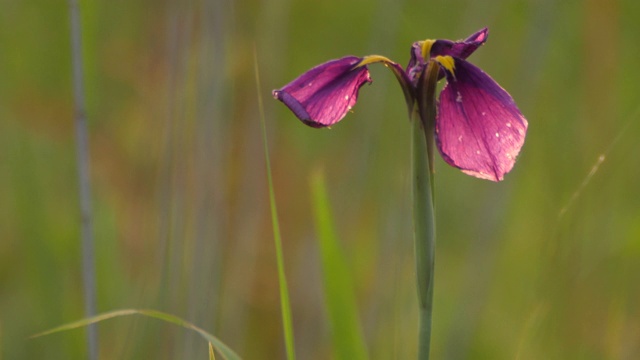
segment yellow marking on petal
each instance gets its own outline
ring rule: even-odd
[[[455,69],[456,71],[456,61],[451,56],[447,55],[445,56],[436,56],[435,59],[438,64],[444,68],[448,72],[453,76],[454,81],[455,80],[456,76]]]
[[[388,58],[383,56],[377,55],[368,55],[370,56],[365,56],[359,63],[354,66],[354,69],[360,67],[374,63],[383,62],[385,65],[390,64],[396,64]]]
[[[422,48],[422,55],[423,59],[429,59],[432,46],[435,42],[435,40],[428,39],[421,42]]]
[[[454,76],[455,66],[455,61],[453,57],[449,56],[439,56],[435,57],[435,61],[436,61],[450,73]]]

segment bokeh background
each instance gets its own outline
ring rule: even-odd
[[[633,0],[348,1],[256,0],[113,1],[83,0],[81,4],[95,232],[99,312],[131,307],[159,309],[182,317],[213,333],[247,359],[284,359],[275,255],[270,217],[258,93],[263,99],[293,312],[297,354],[301,360],[334,358],[322,286],[316,231],[312,217],[309,176],[318,170],[325,174],[336,230],[349,263],[362,330],[371,359],[409,359],[415,357],[417,320],[410,204],[410,130],[402,94],[392,74],[380,65],[371,69],[374,84],[364,87],[352,114],[328,131],[304,127],[283,105],[271,99],[270,93],[318,63],[346,55],[382,54],[406,65],[411,42],[428,38],[461,39],[487,25],[490,29],[489,41],[470,58],[510,92],[529,121],[528,139],[514,169],[501,184],[470,178],[437,159],[437,259],[432,355],[434,359],[638,359],[640,355],[640,159],[637,140],[640,129],[640,3]],[[78,198],[73,120],[68,4],[61,0],[0,1],[0,359],[85,359],[85,330],[76,330],[31,340],[30,335],[83,317]],[[151,319],[132,317],[99,323],[101,359],[207,359],[207,343],[180,328]],[[255,82],[254,52],[262,85]]]

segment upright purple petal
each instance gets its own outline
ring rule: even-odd
[[[445,57],[445,60],[454,60],[445,67],[448,84],[441,92],[436,121],[436,138],[437,146],[446,162],[470,175],[494,181],[501,181],[504,175],[511,170],[524,142],[528,124],[509,94],[490,77],[477,67],[461,59]],[[435,61],[442,61],[441,57]]]
[[[303,74],[296,79],[279,90],[273,90],[273,96],[284,103],[299,119],[307,125],[318,128],[330,126],[341,120],[356,103],[359,88],[365,83],[372,81],[366,66],[354,67],[363,59],[353,56],[348,56],[343,58],[329,61],[313,68]]]
[[[476,43],[483,44],[486,40],[488,36],[488,28],[486,27],[481,29],[475,33],[471,35],[466,39],[462,42],[467,43]]]
[[[412,81],[404,70],[399,64],[392,62],[386,62],[385,65],[388,68],[393,72],[396,77],[404,95],[406,104],[409,112],[409,116],[411,116],[411,112],[413,108],[415,96],[415,88],[413,85]]]
[[[406,69],[407,76],[416,84],[421,73],[429,60],[438,56],[451,56],[462,59],[466,59],[479,47],[485,43],[488,37],[488,29],[484,28],[469,36],[466,40],[453,41],[444,39],[419,41],[412,44],[409,62]],[[428,49],[428,53],[426,60],[423,56],[423,45],[426,41],[431,43]],[[438,80],[445,77],[444,71],[441,71]]]
[[[431,48],[431,57],[442,56],[451,56],[462,59],[465,59],[471,55],[475,50],[486,42],[488,35],[488,28],[483,28],[466,39],[461,41],[439,40],[435,41]]]
[[[406,68],[406,73],[408,77],[411,81],[415,82],[424,68],[426,62],[422,55],[422,42],[414,42],[411,47],[410,60]]]

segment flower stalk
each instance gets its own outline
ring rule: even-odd
[[[434,171],[434,140],[433,131],[435,124],[435,91],[439,68],[436,62],[430,62],[420,79],[425,83],[424,91],[419,98],[419,104],[414,109],[412,123],[413,207],[414,242],[415,252],[417,289],[419,310],[418,360],[429,360],[433,302],[435,252]]]

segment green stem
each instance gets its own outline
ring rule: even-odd
[[[435,232],[435,222],[431,181],[427,149],[422,122],[414,117],[412,134],[413,160],[413,211],[416,271],[419,311],[419,360],[429,358],[432,310],[434,268]]]
[[[431,62],[421,78],[422,85],[418,97],[419,105],[413,113],[412,125],[413,205],[414,237],[416,262],[416,272],[419,312],[419,343],[418,360],[429,360],[432,317],[434,276],[435,244],[434,180],[434,169],[433,165],[434,155],[435,93],[435,88],[439,68],[435,62]]]

